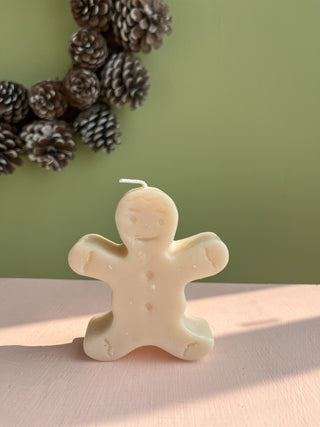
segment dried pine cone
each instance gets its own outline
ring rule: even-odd
[[[150,86],[149,79],[149,75],[146,69],[140,65],[140,60],[134,57],[129,53],[123,53],[113,54],[103,69],[101,75],[101,97],[103,101],[121,108],[125,103],[130,102],[132,110],[142,105],[147,95]]]
[[[99,96],[100,92],[100,84],[96,74],[88,70],[82,69],[74,69],[69,72],[64,79],[63,83],[68,100],[71,105],[81,110],[84,110],[88,108],[96,102]]]
[[[113,9],[113,0],[71,0],[71,10],[73,14],[75,20],[80,27],[88,27],[96,29],[99,31],[106,31],[109,27],[109,25],[112,19]]]
[[[94,71],[103,66],[106,60],[108,53],[107,46],[106,42],[104,38],[100,33],[92,29],[82,28],[71,37],[69,45],[69,51],[74,64],[82,68],[89,69]]]
[[[168,6],[161,0],[115,0],[115,12],[113,18],[113,29],[118,39],[121,40],[123,47],[127,50],[135,52],[141,51],[145,53],[150,52],[151,47],[158,48],[162,45],[162,35],[171,33],[170,23],[172,22],[172,18],[168,16]]]
[[[29,104],[35,114],[39,117],[44,119],[51,120],[58,118],[63,115],[66,110],[68,106],[66,98],[64,92],[62,83],[49,80],[44,80],[36,83],[32,86],[29,92]]]
[[[21,140],[17,134],[16,129],[8,124],[4,123],[0,123],[0,174],[10,174],[14,172],[16,164],[21,166],[22,162],[19,156],[22,152],[23,145]]]
[[[76,149],[73,130],[63,121],[43,121],[36,121],[24,127],[21,136],[22,139],[25,143],[25,152],[31,160],[39,163],[40,167],[47,169],[52,169],[56,171],[61,171],[67,164],[68,159],[73,159],[74,157],[73,151]]]
[[[87,110],[79,114],[74,123],[74,127],[75,131],[79,132],[80,136],[84,143],[88,145],[92,150],[96,152],[102,149],[108,153],[108,154],[115,149],[113,145],[120,144],[119,138],[120,134],[117,130],[119,127],[118,122],[114,114],[110,111],[108,106],[104,104],[99,103],[94,105]]]
[[[0,81],[0,118],[5,121],[9,123],[17,123],[25,118],[28,113],[29,109],[28,104],[28,93],[26,88],[22,85],[13,82],[7,81]]]

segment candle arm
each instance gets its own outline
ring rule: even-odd
[[[191,237],[174,242],[173,247],[173,254],[176,258],[180,270],[185,277],[186,282],[197,280],[217,274],[227,265],[229,258],[228,250],[226,246],[216,234],[209,232],[201,233]]]
[[[72,248],[69,253],[68,260],[70,267],[77,273],[81,275],[95,278],[109,283],[116,273],[118,263],[125,255],[126,248],[122,245],[118,245],[96,234],[90,234],[81,238]]]

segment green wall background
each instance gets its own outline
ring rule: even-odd
[[[230,264],[214,280],[224,282],[319,283],[320,151],[320,84],[320,28],[319,24],[320,2],[315,0],[201,0],[169,0],[169,6],[174,22],[172,35],[165,39],[163,48],[142,58],[152,77],[152,88],[144,107],[134,112],[125,109],[119,112],[123,144],[110,156],[96,154],[80,144],[76,159],[61,173],[44,171],[26,159],[23,166],[11,176],[0,176],[0,277],[17,277],[76,278],[67,266],[67,253],[76,240],[86,233],[98,233],[119,242],[114,222],[114,213],[118,200],[131,186],[116,183],[122,177],[145,179],[151,185],[166,191],[175,201],[180,212],[180,219],[177,238],[208,230],[216,231],[230,248]],[[35,80],[62,77],[70,65],[66,44],[70,36],[77,28],[72,18],[67,0],[12,0],[0,3],[0,78],[22,82],[29,87]]]

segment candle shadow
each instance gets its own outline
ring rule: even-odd
[[[111,288],[105,283],[95,280],[70,280],[26,279],[0,279],[1,294],[6,296],[0,300],[0,327],[4,327],[35,322],[40,322],[52,319],[72,317],[106,312],[110,310]],[[187,285],[185,292],[187,300],[191,300],[243,292],[248,292],[276,287],[280,285],[225,284],[218,283],[195,282]]]
[[[0,393],[3,397],[0,402],[0,412],[6,425],[23,425],[26,419],[31,426],[43,425],[44,420],[50,420],[51,425],[78,425],[112,423],[120,420],[124,423],[132,417],[142,413],[149,413],[186,402],[206,400],[222,393],[279,380],[319,368],[320,362],[319,332],[320,328],[320,317],[217,337],[215,348],[207,357],[195,362],[186,362],[176,358],[155,347],[143,347],[114,362],[99,362],[92,360],[85,355],[82,348],[82,338],[76,338],[72,343],[60,345],[35,347],[13,345],[0,347],[0,358],[1,374]],[[315,372],[314,382],[316,383],[319,374]]]
[[[258,284],[236,283],[220,283],[198,282],[192,282],[185,287],[185,293],[187,300],[191,300],[212,297],[233,294],[265,290],[266,289],[270,289],[291,285]]]
[[[105,283],[95,280],[66,280],[44,279],[1,279],[0,286],[1,294],[6,296],[0,300],[0,327],[4,327],[37,322],[42,322],[48,320],[62,318],[67,318],[85,315],[89,315],[109,311],[110,307],[111,293],[111,288]]]

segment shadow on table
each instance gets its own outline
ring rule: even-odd
[[[90,359],[82,352],[82,338],[77,338],[70,344],[40,347],[12,346],[0,346],[1,388],[0,412],[9,425],[23,425],[24,419],[28,419],[29,425],[38,426],[45,420],[50,420],[50,425],[62,425],[106,424],[127,419],[132,416],[195,400],[206,400],[214,395],[271,381],[280,380],[285,377],[316,369],[320,364],[319,336],[320,324],[320,317],[219,337],[212,353],[202,360],[195,362],[182,361],[154,347],[139,348],[116,362],[98,362]]]
[[[52,319],[72,317],[109,311],[110,307],[111,293],[111,288],[106,284],[98,281],[88,280],[53,280],[31,279],[2,279],[0,290],[0,327],[12,326],[21,324],[45,321]],[[218,283],[202,283],[192,283],[186,286],[186,298],[189,300],[193,299],[206,298],[227,294],[255,291],[270,288],[278,287],[279,285],[228,284]]]
[[[226,295],[230,294],[234,294],[257,291],[276,288],[291,285],[259,284],[235,283],[227,283],[229,284],[220,283],[194,282],[189,284],[188,284],[185,291],[186,297],[189,300],[212,297]]]

